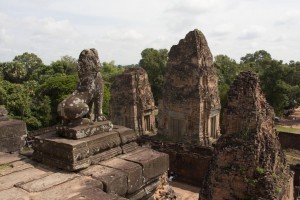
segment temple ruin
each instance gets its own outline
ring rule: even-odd
[[[155,106],[153,96],[149,82],[147,72],[142,68],[128,68],[120,75],[114,78],[111,86],[111,90],[110,111],[111,121],[115,124],[125,126],[133,129],[139,133],[142,134],[155,131],[155,118],[154,114]]]
[[[168,185],[166,176],[169,166],[169,157],[167,154],[158,152],[149,148],[144,148],[138,145],[136,141],[139,136],[137,132],[132,129],[122,126],[114,125],[102,115],[103,84],[100,72],[100,63],[97,51],[96,49],[87,49],[82,51],[79,57],[79,64],[78,69],[79,83],[76,90],[58,105],[58,111],[64,122],[62,125],[58,125],[55,130],[49,129],[34,137],[33,147],[34,151],[32,157],[35,160],[51,167],[79,173],[81,177],[92,179],[98,185],[92,189],[99,194],[82,190],[71,197],[74,199],[81,199],[83,195],[87,199],[126,199],[146,199],[159,197],[159,199],[176,199],[174,192]],[[136,115],[128,115],[137,119],[145,120],[139,124],[144,127],[138,130],[149,131],[155,128],[151,125],[144,124],[148,116],[154,121],[153,111],[154,109],[154,104],[152,95],[148,81],[147,75],[143,69],[127,69],[124,74],[124,79],[120,78],[118,84],[113,84],[129,96],[116,96],[112,95],[112,99],[117,98],[116,102],[124,102],[120,105],[135,105],[135,107],[130,107],[128,111]],[[47,185],[42,190],[51,190],[52,185]],[[55,177],[61,177],[58,173]],[[88,184],[90,188],[94,184]]]
[[[261,89],[258,77],[252,72],[242,72],[234,82],[231,87],[228,96],[228,104],[224,111],[224,126],[222,129],[222,135],[217,141],[212,162],[210,165],[208,175],[203,188],[200,193],[200,200],[241,199],[278,199],[282,200],[293,199],[293,174],[287,165],[285,156],[281,148],[278,137],[275,131],[272,118],[273,112],[272,108],[269,106]]]
[[[163,91],[163,98],[159,105],[159,119],[158,130],[159,134],[163,134],[169,137],[183,141],[199,141],[201,144],[208,145],[219,136],[219,123],[220,103],[218,91],[218,79],[213,64],[213,57],[208,46],[206,39],[202,32],[197,29],[188,33],[184,39],[180,40],[178,45],[173,45],[169,53],[169,59],[167,65]]]

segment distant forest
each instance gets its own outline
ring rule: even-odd
[[[33,53],[25,53],[16,56],[11,62],[0,62],[0,105],[4,105],[7,109],[11,117],[25,121],[29,130],[32,130],[61,123],[57,113],[57,106],[66,96],[71,94],[76,89],[77,81],[77,59],[69,56],[63,56],[60,60],[54,61],[49,65],[45,65],[41,59]],[[219,55],[215,56],[214,63],[219,79],[219,90],[222,107],[227,103],[227,94],[230,87],[236,76],[242,71],[253,71],[257,73],[260,78],[262,88],[270,105],[274,108],[276,115],[282,116],[285,110],[295,107],[300,100],[300,61],[291,61],[287,64],[280,60],[273,59],[269,53],[263,50],[253,52],[241,57],[239,63],[226,55]],[[139,63],[127,66],[115,65],[114,61],[102,63],[101,72],[105,83],[104,92],[104,101],[103,110],[105,115],[109,116],[110,84],[113,77],[123,72],[126,67],[143,67],[148,73],[149,79],[156,104],[162,96],[162,88],[168,55],[168,49],[159,49],[147,48],[140,53],[142,57]]]

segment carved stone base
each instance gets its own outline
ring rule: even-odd
[[[72,171],[88,167],[90,165],[112,158],[121,154],[133,151],[137,148],[137,144],[135,142],[137,135],[134,130],[120,126],[117,126],[108,132],[99,132],[102,134],[97,134],[87,137],[75,140],[61,137],[57,134],[55,130],[50,131],[38,136],[35,136],[33,146],[34,149],[33,158],[40,162],[50,166]],[[88,125],[85,127],[80,126],[78,127],[74,127],[69,131],[74,130],[87,130],[92,132],[91,129],[97,129],[97,127]]]
[[[57,134],[63,137],[71,139],[79,139],[102,133],[111,131],[113,127],[112,123],[109,121],[101,121],[99,122],[94,122],[91,124],[75,126],[58,126],[57,129]]]

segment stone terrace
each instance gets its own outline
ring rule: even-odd
[[[28,157],[18,154],[12,154],[0,153],[0,200],[19,199],[36,199],[40,200],[45,199],[95,199],[116,200],[127,199],[119,196],[125,196],[130,199],[141,199],[138,197],[144,197],[148,194],[151,195],[159,183],[157,176],[163,173],[163,171],[167,171],[168,165],[168,158],[165,153],[165,163],[159,163],[155,160],[163,154],[144,148],[140,148],[130,153],[122,155],[99,163],[99,164],[90,166],[89,168],[73,173],[51,168],[33,161]],[[133,193],[131,191],[138,191]]]

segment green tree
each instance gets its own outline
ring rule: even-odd
[[[13,83],[21,83],[26,79],[28,72],[27,74],[27,70],[24,64],[20,62],[16,61],[12,61],[14,62],[10,62],[0,63],[0,67],[2,72],[3,78],[5,80],[9,81]]]
[[[232,84],[234,80],[240,72],[241,70],[239,64],[237,64],[235,60],[225,55],[216,55],[215,58],[214,65],[216,68],[219,79],[218,83],[220,99],[221,101],[221,108],[225,108],[224,107],[227,103],[228,92],[231,84]]]
[[[74,58],[70,56],[66,55],[62,57],[61,58],[61,59],[51,63],[50,67],[54,68],[53,69],[53,73],[56,74],[74,75],[77,74],[77,59]]]
[[[141,53],[142,58],[139,62],[140,66],[145,69],[148,74],[149,80],[152,90],[152,91],[156,104],[158,103],[158,100],[162,98],[162,89],[164,77],[166,69],[166,66],[168,58],[168,50],[166,49],[161,49],[145,48]]]
[[[110,62],[104,62],[102,63],[101,74],[104,81],[103,105],[102,110],[103,108],[103,115],[104,113],[107,117],[109,115],[110,105],[109,103],[110,99],[110,93],[111,81],[113,77],[123,72],[125,68],[121,66],[116,66],[113,60]]]
[[[77,75],[59,75],[61,76],[57,76],[51,77],[45,81],[42,85],[39,86],[37,90],[36,95],[40,97],[40,99],[47,98],[49,98],[51,103],[51,114],[52,118],[50,123],[48,124],[56,124],[60,122],[60,119],[57,112],[57,108],[58,104],[62,101],[76,89],[77,81]]]
[[[33,53],[30,53],[26,52],[21,55],[15,56],[16,57],[12,60],[15,62],[18,62],[22,63],[27,71],[26,78],[24,79],[25,81],[29,79],[33,72],[40,67],[44,65],[42,61],[38,56]]]
[[[286,64],[284,64],[280,61],[273,60],[265,67],[261,76],[260,76],[262,88],[266,96],[267,101],[271,104],[277,114],[282,114],[284,109],[293,99],[297,99],[299,96],[299,85],[290,84],[291,75],[293,75],[293,69]]]

